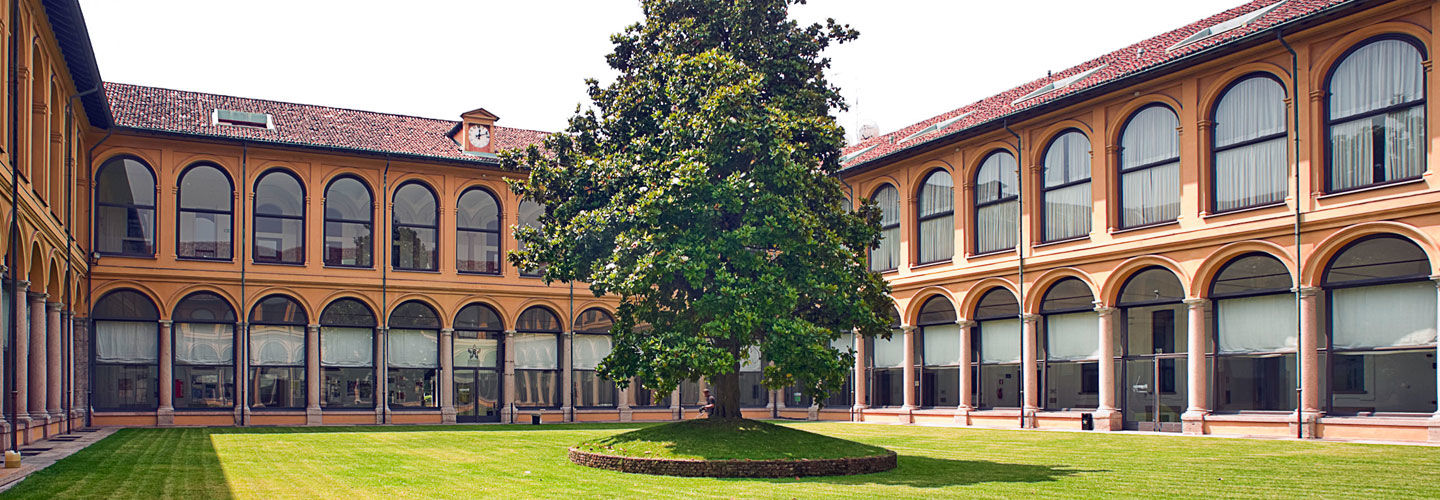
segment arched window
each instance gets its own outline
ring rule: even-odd
[[[455,320],[452,344],[452,356],[454,371],[455,405],[458,421],[498,421],[500,416],[502,362],[504,358],[503,349],[504,325],[498,314],[489,306],[482,304],[471,304],[461,309]]]
[[[174,386],[173,403],[175,409],[233,407],[235,402],[234,356],[234,337],[237,315],[228,301],[211,292],[198,292],[186,296],[176,307],[173,315],[174,369]]]
[[[920,366],[920,405],[926,407],[957,407],[960,402],[959,372],[961,368],[961,334],[953,305],[944,297],[937,296],[929,299],[921,308],[917,322],[919,337],[916,344],[921,351],[916,359]]]
[[[1367,238],[1350,244],[1331,260],[1322,279],[1329,303],[1330,398],[1327,414],[1435,413],[1436,409],[1436,285],[1429,280],[1431,266],[1425,251],[1407,239],[1386,235]]]
[[[305,330],[307,326],[307,314],[297,301],[282,295],[272,295],[262,300],[252,309],[249,319],[249,336],[250,340],[249,399],[251,408],[284,409],[303,409],[306,405],[306,383]]]
[[[294,264],[303,264],[305,247],[304,192],[301,181],[291,172],[281,169],[274,169],[262,175],[256,184],[255,193],[254,238],[254,258],[255,262]]]
[[[975,316],[977,334],[973,336],[972,349],[972,370],[974,381],[972,400],[977,408],[1020,408],[1020,391],[1023,387],[1021,373],[1021,344],[1022,334],[1018,303],[1011,291],[1001,288],[996,288],[986,292],[976,307]]]
[[[578,407],[615,407],[617,393],[615,384],[609,380],[599,376],[596,369],[601,361],[610,354],[612,347],[610,328],[614,321],[612,316],[604,310],[594,308],[583,311],[577,321],[575,331],[572,338],[573,404]]]
[[[481,188],[471,188],[463,193],[458,201],[457,218],[457,268],[459,272],[497,274],[501,273],[500,228],[500,207],[495,197],[488,191]]]
[[[762,408],[768,406],[770,393],[769,389],[763,385],[763,381],[765,361],[758,346],[750,346],[745,353],[745,359],[741,360],[738,374],[741,393],[739,399],[740,408]]]
[[[158,382],[159,313],[153,302],[143,294],[132,290],[119,290],[107,294],[95,303],[91,315],[94,333],[93,370],[92,379],[94,383],[92,406],[98,410],[155,410],[158,405]]]
[[[1214,210],[1221,212],[1283,202],[1287,193],[1286,181],[1288,176],[1285,92],[1280,82],[1267,74],[1258,74],[1239,80],[1226,89],[1213,111],[1213,156],[1212,183]]]
[[[975,252],[981,254],[1012,249],[1016,246],[1018,221],[1017,216],[1018,189],[1017,164],[1015,157],[1006,151],[995,151],[984,160],[976,172],[974,185],[975,207]]]
[[[1044,241],[1056,241],[1087,236],[1091,229],[1092,202],[1091,191],[1091,148],[1089,140],[1081,131],[1071,129],[1056,137],[1047,148],[1044,157],[1042,200],[1043,234]]]
[[[416,181],[411,181],[400,186],[394,196],[392,265],[397,269],[406,270],[421,270],[432,271],[437,269],[438,257],[438,211],[437,198],[427,185]]]
[[[1211,285],[1215,331],[1214,341],[1216,384],[1214,409],[1220,411],[1271,410],[1293,410],[1295,406],[1297,329],[1295,295],[1290,291],[1294,284],[1286,267],[1274,257],[1261,253],[1251,253],[1231,260],[1218,272]]]
[[[391,313],[388,324],[387,377],[388,401],[391,408],[406,409],[438,408],[439,342],[440,320],[435,310],[423,302],[413,300],[402,303]]]
[[[227,174],[214,164],[202,163],[187,168],[180,176],[178,200],[177,256],[185,258],[230,260],[232,256],[232,237],[233,187]]]
[[[356,299],[342,298],[331,302],[322,312],[320,317],[321,407],[326,408],[347,408],[366,409],[375,407],[376,374],[374,349],[375,345],[374,331],[377,326],[376,317],[368,306]]]
[[[1051,410],[1062,410],[1099,407],[1099,362],[1113,362],[1113,353],[1102,353],[1099,348],[1098,318],[1094,310],[1094,297],[1089,287],[1079,278],[1065,278],[1051,285],[1042,298],[1043,339],[1039,343],[1044,349],[1044,373],[1041,379],[1044,385],[1041,389],[1045,408]]]
[[[954,205],[953,180],[949,172],[939,168],[925,177],[917,199],[917,245],[919,249],[919,263],[924,264],[949,260],[954,256]]]
[[[1328,96],[1326,109],[1329,159],[1327,175],[1328,191],[1335,192],[1378,184],[1418,178],[1424,173],[1426,157],[1425,104],[1425,57],[1419,44],[1408,37],[1387,36],[1369,41],[1350,50],[1333,69],[1327,81]]]
[[[1179,431],[1180,417],[1187,407],[1188,392],[1185,355],[1188,351],[1187,318],[1183,287],[1173,272],[1160,267],[1149,267],[1131,276],[1122,287],[1118,302],[1124,325],[1122,380],[1124,398],[1123,424],[1125,428],[1152,431]]]
[[[899,192],[894,186],[887,184],[877,189],[871,197],[877,204],[881,213],[881,240],[878,247],[870,252],[870,270],[878,272],[890,271],[898,268],[900,260],[900,217]]]
[[[1179,218],[1180,160],[1178,137],[1178,118],[1169,107],[1157,104],[1143,108],[1131,117],[1123,129],[1120,145],[1119,182],[1121,227],[1128,228],[1171,221]]]
[[[154,255],[155,228],[155,204],[156,182],[154,173],[146,163],[134,157],[123,156],[109,159],[101,166],[96,174],[95,250],[106,255],[142,256],[149,257]]]
[[[517,222],[520,227],[528,227],[538,229],[542,227],[541,218],[544,214],[545,208],[541,205],[529,200],[524,200],[519,204],[517,216]],[[521,276],[534,277],[544,276],[544,268],[543,266],[538,269],[532,270],[521,269]],[[520,249],[524,250],[527,246],[522,242],[518,244]]]
[[[358,178],[351,176],[344,176],[334,179],[327,187],[325,197],[324,246],[324,262],[327,266],[350,267],[371,267],[373,248],[373,208],[371,192],[366,184]]]
[[[891,335],[889,339],[875,337],[865,340],[871,343],[869,351],[870,357],[867,364],[870,388],[868,404],[873,407],[897,407],[904,404],[904,393],[906,389],[903,382],[905,348],[904,333],[899,315],[892,310],[891,327]]]
[[[562,331],[558,317],[552,312],[542,307],[536,306],[525,310],[519,318],[514,339],[515,355],[515,405],[534,408],[548,408],[559,407],[559,365],[560,357],[558,336]]]

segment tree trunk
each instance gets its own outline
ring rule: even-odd
[[[716,403],[714,410],[710,413],[709,418],[714,419],[743,419],[739,403],[740,395],[740,388],[738,370],[738,365],[737,370],[733,370],[729,373],[711,377],[709,379],[712,396],[715,397]]]

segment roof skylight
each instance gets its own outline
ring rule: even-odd
[[[932,132],[942,131],[962,119],[974,112],[967,112],[931,125],[923,128],[902,138],[895,142],[897,144],[904,143]]]
[[[1108,62],[1081,72],[1071,76],[1054,81],[1031,92],[1013,101],[1012,105],[1064,88],[1083,79],[1108,66]]]
[[[1284,3],[1282,0],[1256,10],[1216,24],[1198,31],[1166,49],[1169,52],[1190,44],[1239,28],[1244,27]]]
[[[877,147],[877,144],[873,144],[850,154],[845,155],[840,158],[840,163],[847,163],[869,152]]]
[[[257,113],[223,109],[216,109],[212,114],[212,125],[226,125],[268,129],[273,128],[273,121],[271,115],[264,113]]]

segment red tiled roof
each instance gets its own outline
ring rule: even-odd
[[[1229,43],[1276,26],[1309,16],[1355,0],[1255,0],[1183,27],[1132,45],[996,95],[889,133],[865,140],[845,148],[844,155],[858,155],[852,158],[847,157],[841,170],[848,170],[901,151],[922,145],[985,123],[1039,107],[1071,94],[1092,88]],[[1282,1],[1283,3],[1243,26],[1169,50],[1173,46],[1199,31]],[[1095,68],[1099,70],[1062,88],[1022,101],[1016,100],[1043,86]],[[900,141],[916,132],[960,116],[964,117],[947,124],[944,129],[932,131],[907,141]]]
[[[449,134],[460,124],[455,121],[254,99],[107,82],[104,87],[116,124],[122,127],[197,136],[247,140],[278,144],[342,149],[373,153],[384,153],[494,164],[498,160],[465,154]],[[491,133],[497,150],[517,148],[540,143],[548,132],[495,126]],[[211,124],[211,115],[217,109],[270,114],[274,125],[272,129]]]

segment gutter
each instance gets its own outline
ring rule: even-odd
[[[1023,160],[1023,138],[1010,128],[1007,121],[1002,122],[1003,129],[1016,139],[1017,198],[1016,241],[1015,248],[1018,259],[1017,299],[1018,311],[1023,340],[1023,332],[1026,327],[1024,303],[1024,231],[1023,213],[1024,187],[1025,178]],[[1019,428],[1025,428],[1025,400],[1026,396],[1025,392],[1027,384],[1022,379],[1018,392],[1020,407]],[[1027,360],[1022,359],[1022,366],[1027,371],[1035,369],[1033,359]],[[1037,337],[1032,343],[1038,342],[1038,332],[1035,332]],[[1032,377],[1039,377],[1038,373]]]
[[[1291,81],[1291,90],[1290,95],[1293,120],[1290,130],[1294,137],[1293,166],[1295,206],[1294,210],[1293,235],[1296,269],[1294,276],[1295,324],[1298,339],[1305,338],[1301,324],[1303,320],[1303,306],[1301,292],[1302,282],[1300,274],[1302,267],[1301,229],[1302,219],[1300,170],[1298,157],[1300,153],[1299,116],[1300,101],[1298,91],[1298,54],[1284,38],[1283,30],[1275,29],[1276,39],[1290,53],[1291,65],[1290,77]],[[1305,375],[1302,371],[1302,354],[1297,340],[1296,365],[1296,414],[1297,420],[1296,435],[1297,439],[1304,439],[1303,399],[1302,382]]]
[[[19,144],[17,128],[19,122],[18,73],[17,67],[18,57],[18,32],[12,24],[8,50],[9,66],[7,87],[10,93],[9,142],[8,154],[10,166],[11,207],[7,264],[11,278],[8,289],[11,300],[7,318],[10,337],[7,342],[10,347],[6,361],[9,371],[6,381],[10,387],[7,408],[11,416],[10,443],[9,449],[18,451],[19,443],[17,431],[14,427],[18,422],[19,415],[16,411],[18,400],[18,392],[16,358],[16,346],[18,330],[20,292],[18,275],[19,251],[15,248],[19,243],[18,204],[18,193],[19,171],[16,152]],[[18,0],[10,0],[10,20],[18,19],[19,12]]]

